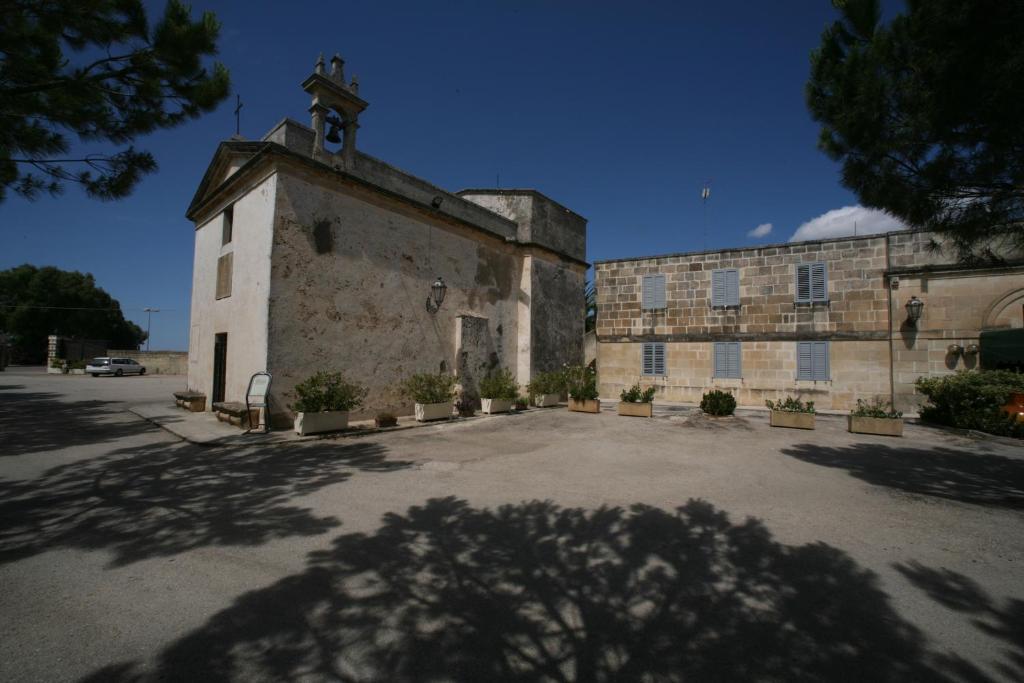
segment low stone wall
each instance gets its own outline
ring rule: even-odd
[[[188,362],[188,353],[183,351],[146,351],[109,349],[106,354],[111,357],[129,358],[135,360],[146,367],[147,373],[152,374],[162,374],[183,375],[187,374]]]

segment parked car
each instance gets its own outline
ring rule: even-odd
[[[125,358],[99,357],[90,360],[85,368],[85,372],[95,377],[102,375],[109,375],[120,376],[133,373],[143,375],[146,373],[146,368],[133,359]]]

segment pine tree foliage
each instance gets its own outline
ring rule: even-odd
[[[1024,28],[1024,3],[1019,0],[907,0],[905,11],[883,25],[879,0],[832,0],[841,17],[825,29],[820,46],[811,54],[811,75],[805,92],[812,117],[821,124],[819,147],[842,165],[842,182],[868,206],[886,210],[911,226],[935,230],[963,259],[1001,257],[1024,248]]]
[[[229,72],[220,62],[206,68],[204,58],[216,54],[220,25],[210,11],[194,22],[188,7],[176,0],[169,1],[161,18],[151,28],[142,0],[0,0],[0,202],[10,190],[31,199],[43,192],[58,194],[68,182],[80,184],[89,196],[110,201],[128,195],[144,175],[158,168],[153,155],[134,146],[137,137],[161,129],[171,128],[211,110],[227,97],[230,89]],[[87,154],[90,144],[104,146],[102,151]]]

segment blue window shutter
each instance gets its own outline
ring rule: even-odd
[[[711,306],[722,306],[726,305],[726,271],[722,270],[713,270],[712,274]]]
[[[654,308],[659,309],[663,309],[667,308],[666,286],[666,276],[663,274],[654,275]]]
[[[820,262],[818,263],[809,264],[810,282],[810,299],[813,301],[828,301],[827,284],[827,272],[825,263]]]
[[[797,342],[797,380],[813,380],[813,359],[812,346],[813,342]]]
[[[663,376],[666,374],[665,369],[665,346],[662,342],[653,344],[654,360],[654,375]]]
[[[830,378],[829,373],[829,342],[825,341],[812,342],[813,347],[812,352],[813,379],[818,380],[827,380]]]
[[[727,368],[728,376],[734,378],[741,378],[741,346],[739,342],[732,342],[727,344]]]
[[[642,346],[642,375],[654,375],[653,344],[645,343]]]
[[[647,310],[653,308],[653,280],[652,276],[643,276],[642,283],[642,309]]]
[[[739,273],[737,269],[730,269],[725,271],[725,305],[732,306],[739,306],[740,302],[739,291]]]
[[[716,342],[714,345],[714,377],[726,377],[728,369],[727,366],[727,354],[724,348],[728,345],[723,342]]]
[[[807,302],[811,301],[811,276],[809,264],[800,264],[796,266],[795,302]]]

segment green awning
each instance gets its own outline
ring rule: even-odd
[[[1019,329],[993,330],[981,332],[979,341],[980,351],[980,364],[983,369],[1015,369],[1024,370],[1024,328]]]

